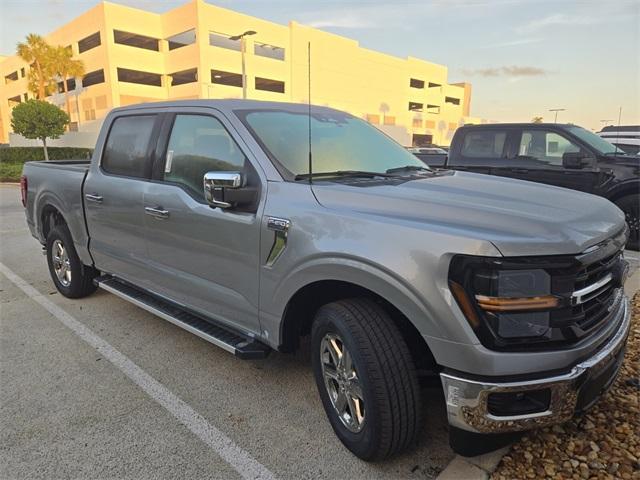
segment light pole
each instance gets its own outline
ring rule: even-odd
[[[555,112],[554,123],[557,123],[558,112],[566,111],[566,109],[562,108],[558,108],[554,109],[549,109],[550,112]]]
[[[248,30],[241,34],[229,37],[229,39],[235,41],[240,40],[241,44],[242,71],[243,93],[243,99],[247,99],[247,84],[245,59],[246,49],[246,42],[245,37],[247,36],[254,35],[258,32],[252,30]]]

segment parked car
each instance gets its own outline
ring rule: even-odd
[[[407,150],[412,153],[426,164],[432,167],[436,168],[443,167],[445,163],[447,155],[447,151],[439,147],[409,147]]]
[[[574,125],[525,123],[521,124],[502,124],[466,125],[456,130],[444,168],[487,174],[543,183],[599,195],[615,203],[625,214],[630,231],[628,247],[637,250],[640,244],[640,157],[629,155],[596,134]]]
[[[598,134],[600,136],[626,153],[626,154],[640,156],[640,125],[634,125],[632,126],[608,126],[603,128]]]
[[[385,458],[409,447],[424,429],[422,401],[432,390],[420,390],[421,379],[441,379],[454,450],[470,456],[491,449],[502,434],[563,422],[590,407],[611,384],[621,364],[630,321],[629,303],[622,289],[627,269],[622,254],[627,232],[622,211],[601,197],[533,183],[456,171],[435,172],[373,126],[346,113],[327,108],[292,104],[233,100],[193,100],[115,108],[105,119],[91,162],[27,162],[21,190],[30,232],[44,245],[51,278],[61,295],[80,299],[100,287],[244,359],[260,359],[273,350],[294,352],[302,336],[310,335],[313,372],[323,406],[336,435],[356,456],[368,460]],[[312,131],[313,172],[309,172],[309,123]]]

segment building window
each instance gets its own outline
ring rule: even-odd
[[[82,80],[82,87],[86,87],[97,84],[104,83],[105,79],[104,75],[104,71],[101,69],[89,73],[84,76]]]
[[[255,89],[258,90],[269,91],[279,93],[285,93],[285,83],[281,81],[268,79],[267,78],[255,77]]]
[[[386,114],[383,118],[383,124],[386,125],[395,125],[396,121],[395,116],[386,116]]]
[[[78,48],[79,54],[89,50],[101,45],[100,31],[93,34],[78,41]]]
[[[412,122],[412,126],[415,128],[422,128],[422,119],[416,118],[414,118]]]
[[[76,86],[76,83],[75,78],[69,78],[71,79],[67,79],[67,91],[71,91],[75,90]],[[58,93],[64,93],[64,85],[62,81],[61,81],[57,83],[58,91]]]
[[[427,107],[427,113],[435,114],[439,114],[440,112],[440,106],[438,105],[432,105],[428,104]]]
[[[114,43],[155,51],[159,51],[159,40],[155,38],[137,34],[118,30],[114,30]]]
[[[171,81],[171,86],[183,85],[184,84],[193,83],[197,81],[197,68],[193,68],[191,69],[185,70],[169,74]]]
[[[260,56],[264,57],[271,58],[283,61],[285,60],[285,48],[279,47],[272,45],[260,43],[254,43],[254,54]]]
[[[134,70],[117,67],[117,71],[118,81],[122,82],[139,84],[153,86],[161,86],[162,82],[161,75],[159,74]]]
[[[413,102],[409,102],[408,106],[408,110],[411,111],[416,111],[420,112],[422,111],[424,106],[423,103]]]
[[[445,103],[450,103],[456,105],[460,105],[460,99],[452,97],[445,97]]]
[[[235,73],[216,70],[211,70],[211,83],[239,87],[243,87],[242,75]]]
[[[196,37],[195,28],[187,31],[179,33],[167,38],[168,45],[168,49],[171,50],[177,49],[189,45],[196,43]]]
[[[8,98],[8,103],[9,107],[13,107],[21,103],[22,102],[20,94],[16,96]]]
[[[434,129],[436,126],[435,121],[431,120],[425,120],[425,128],[430,129]]]
[[[90,110],[85,110],[85,119],[86,121],[95,120],[96,118],[96,116],[95,109],[88,109]]]
[[[78,131],[78,122],[77,122],[73,121],[75,122],[70,122],[68,125],[69,131],[76,132]]]
[[[209,32],[209,45],[213,46],[233,50],[240,51],[241,47],[241,43],[240,40],[231,40],[229,35],[213,32]]]
[[[5,76],[5,84],[8,84],[18,80],[18,73],[19,72],[15,71],[10,74]]]
[[[411,78],[410,81],[410,87],[414,88],[423,89],[424,89],[425,83],[425,82],[426,81],[422,80]]]
[[[366,114],[365,116],[365,120],[370,123],[373,124],[377,125],[380,123],[380,119],[379,115],[375,114]]]
[[[26,74],[25,69],[24,67],[20,69],[20,72],[21,78],[24,78]]]
[[[28,92],[25,92],[23,95],[25,103],[27,100],[28,102],[29,97]]]
[[[429,82],[428,84],[428,88],[438,88],[442,86],[442,85],[437,83]]]

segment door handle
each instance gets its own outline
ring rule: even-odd
[[[162,207],[145,207],[145,214],[149,215],[155,218],[161,219],[165,219],[169,217],[169,211],[167,210],[162,209]]]
[[[93,194],[86,194],[85,196],[86,200],[96,203],[101,203],[103,202],[103,198],[101,195]]]

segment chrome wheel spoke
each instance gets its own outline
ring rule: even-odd
[[[352,357],[343,341],[337,334],[327,333],[321,342],[320,357],[325,386],[333,407],[344,426],[352,432],[357,433],[363,428],[365,420],[365,409],[363,392]]]
[[[71,263],[66,250],[63,244],[60,240],[55,240],[55,241],[52,247],[51,258],[54,272],[58,280],[63,286],[67,287],[71,284],[72,278]]]

